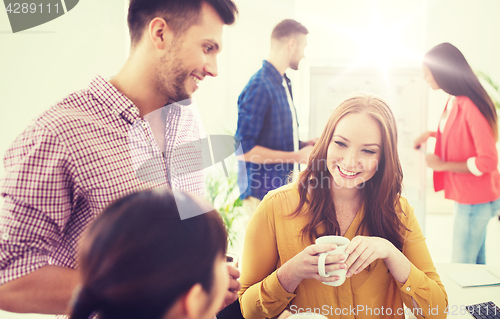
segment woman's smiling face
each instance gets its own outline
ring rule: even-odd
[[[381,129],[379,123],[366,113],[348,113],[339,120],[335,129],[327,151],[327,161],[328,169],[333,178],[333,188],[345,188],[352,189],[356,187],[360,188],[363,184],[374,176],[377,171],[383,149],[382,142]]]

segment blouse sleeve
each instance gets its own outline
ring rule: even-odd
[[[446,318],[445,310],[448,305],[447,294],[433,263],[422,232],[418,222],[414,214],[413,209],[406,200],[402,200],[401,204],[406,216],[405,226],[410,230],[406,234],[403,250],[403,253],[412,264],[410,274],[405,284],[398,283],[403,301],[408,308],[413,309],[413,305],[412,298],[416,301],[422,312],[415,310],[412,312],[419,318]]]
[[[496,148],[495,140],[490,125],[473,102],[468,99],[464,102],[468,104],[465,108],[465,116],[474,144],[476,152],[475,165],[481,173],[488,173],[497,169],[498,161],[498,152]]]
[[[274,222],[273,197],[267,196],[258,207],[249,223],[245,236],[242,263],[242,274],[240,280],[242,288],[239,292],[239,297],[242,314],[246,319],[263,318],[271,318],[279,315],[296,295],[288,292],[282,287],[277,277],[278,252]]]

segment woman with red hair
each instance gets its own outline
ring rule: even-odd
[[[403,303],[419,318],[437,314],[438,319],[446,317],[447,295],[430,257],[421,229],[410,205],[401,195],[403,175],[398,155],[396,121],[390,108],[381,98],[366,94],[357,94],[342,102],[333,112],[310,156],[307,167],[300,175],[299,180],[267,194],[250,221],[244,243],[240,298],[241,309],[245,318],[273,318],[285,309],[295,312],[318,312],[330,318],[359,318],[390,317],[405,318]],[[318,271],[318,254],[335,249],[335,245],[314,244],[315,239],[326,235],[343,236],[351,240],[345,251],[350,255],[345,260],[343,254],[331,254],[326,257],[326,273],[341,269],[347,270],[347,280],[338,287],[323,284],[339,280],[339,276],[321,277]]]

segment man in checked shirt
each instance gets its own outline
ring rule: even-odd
[[[78,282],[76,250],[79,238],[86,227],[113,200],[135,191],[153,188],[174,188],[200,195],[204,192],[203,177],[197,172],[176,175],[171,173],[197,160],[182,152],[175,154],[176,148],[200,138],[196,122],[189,108],[178,102],[189,99],[205,76],[217,76],[216,57],[221,48],[223,26],[234,22],[237,9],[232,0],[131,0],[128,17],[131,40],[130,56],[119,73],[108,82],[98,75],[88,88],[72,94],[37,118],[14,142],[6,153],[4,161],[6,173],[2,180],[0,191],[6,202],[0,212],[0,309],[24,313],[65,314],[72,293]],[[141,167],[136,167],[137,159],[130,147],[132,130],[141,126],[144,137],[150,140],[151,150],[162,165],[155,178],[147,178],[148,169],[140,174]],[[226,304],[236,300],[240,284],[234,278],[227,293]],[[235,278],[240,276],[236,268],[229,268],[229,274]],[[160,116],[147,116],[161,109]]]

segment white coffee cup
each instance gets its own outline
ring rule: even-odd
[[[296,313],[298,314],[294,314],[288,317],[287,319],[329,319],[325,316],[320,314],[314,313]]]
[[[345,282],[346,278],[347,269],[340,269],[329,272],[325,272],[325,263],[327,255],[334,255],[343,254],[345,258],[344,259],[335,263],[344,263],[349,255],[345,251],[350,242],[348,238],[340,236],[323,236],[316,239],[315,244],[336,244],[337,248],[333,250],[319,254],[318,271],[321,277],[325,277],[338,276],[339,280],[332,282],[323,282],[324,284],[332,286],[340,286]]]

